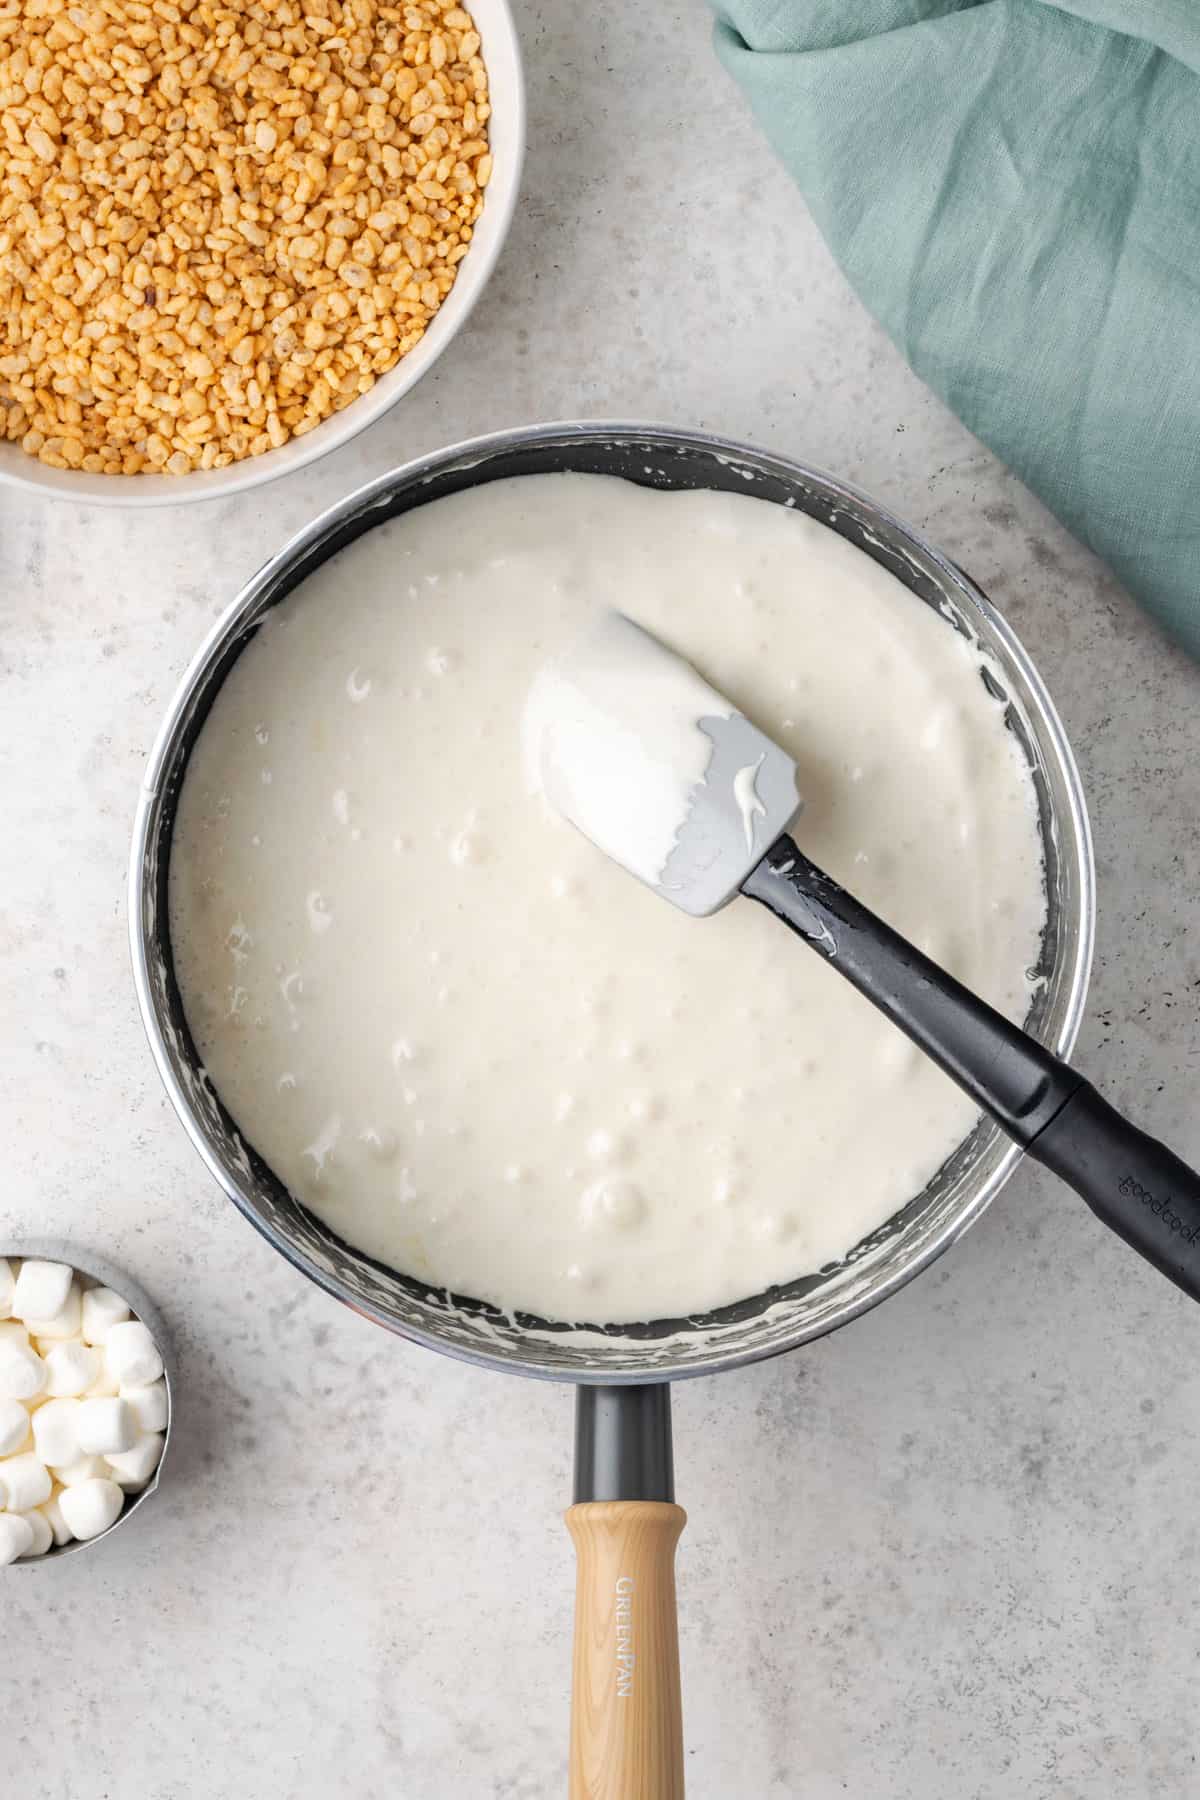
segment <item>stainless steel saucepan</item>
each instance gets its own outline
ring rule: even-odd
[[[130,880],[130,925],[137,995],[158,1071],[190,1137],[234,1204],[296,1269],[364,1316],[431,1349],[490,1367],[578,1383],[575,1503],[567,1514],[578,1561],[570,1788],[574,1800],[674,1800],[684,1792],[673,1564],[684,1513],[674,1504],[668,1382],[713,1373],[790,1350],[855,1318],[926,1268],[980,1216],[1016,1166],[1021,1152],[983,1118],[920,1194],[839,1264],[708,1314],[618,1326],[503,1315],[478,1299],[434,1289],[356,1251],[303,1209],[239,1133],[201,1066],[179,999],[168,929],[167,876],[176,805],[190,752],[220,685],[265,614],[328,558],[375,525],[442,496],[502,478],[565,470],[615,475],[649,487],[725,489],[800,510],[831,527],[897,576],[952,629],[977,641],[988,654],[984,679],[1007,704],[1007,722],[1027,759],[1037,796],[1048,889],[1047,919],[1027,1029],[1058,1054],[1070,1053],[1082,1015],[1092,949],[1094,898],[1090,835],[1078,771],[1050,698],[1016,635],[967,576],[913,531],[852,487],[787,459],[694,432],[640,426],[565,424],[520,429],[454,446],[383,476],[324,513],[257,573],[220,619],[188,670],[154,746],[138,806]]]

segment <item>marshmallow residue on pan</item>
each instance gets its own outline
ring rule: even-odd
[[[103,1286],[84,1286],[68,1265],[36,1259],[13,1263],[0,1258],[0,1564],[41,1555],[53,1547],[98,1536],[118,1519],[127,1498],[147,1486],[160,1460],[168,1418],[168,1399],[161,1355],[148,1328],[116,1293]]]

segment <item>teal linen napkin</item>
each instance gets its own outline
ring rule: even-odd
[[[1195,654],[1200,656],[1200,0],[1085,0],[1061,5],[1022,0],[716,0],[718,54],[740,83],[851,282],[918,373]]]

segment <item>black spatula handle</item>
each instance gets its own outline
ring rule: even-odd
[[[1079,1074],[952,977],[833,881],[784,835],[744,882],[742,892],[763,904],[824,957],[972,1096],[1024,1149],[1072,1185],[1102,1221],[1189,1294],[1200,1299],[1200,1177],[1169,1150],[1124,1119]]]
[[[1074,1188],[1108,1227],[1195,1299],[1200,1297],[1200,1176],[1158,1140],[1141,1131],[1116,1110],[1088,1082],[1081,1082],[1075,1093],[1034,1142],[1030,1152]]]

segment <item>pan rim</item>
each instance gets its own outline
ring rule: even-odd
[[[348,521],[360,517],[396,491],[432,482],[442,473],[528,447],[623,441],[676,452],[690,448],[722,460],[770,467],[790,483],[814,486],[867,512],[873,521],[928,560],[949,588],[961,592],[1018,669],[1036,707],[1039,744],[1055,763],[1064,784],[1076,848],[1072,869],[1079,891],[1073,918],[1077,935],[1066,969],[1065,1003],[1058,1029],[1048,1041],[1057,1054],[1070,1055],[1082,1024],[1094,950],[1095,876],[1091,829],[1078,766],[1050,693],[1017,633],[969,575],[920,533],[860,488],[811,464],[708,431],[625,420],[564,420],[512,428],[468,438],[390,469],[335,501],[293,535],[246,581],[208,632],[190,660],[155,736],[138,797],[129,868],[128,919],[135,989],[142,1021],[163,1086],[192,1143],[226,1195],[264,1238],[299,1272],[350,1309],[406,1339],[469,1364],[538,1378],[617,1386],[680,1379],[737,1368],[783,1353],[832,1332],[881,1303],[930,1266],[976,1223],[1011,1176],[1024,1153],[1013,1143],[1004,1148],[973,1194],[900,1265],[845,1297],[830,1320],[798,1321],[776,1339],[720,1350],[718,1332],[664,1367],[655,1367],[650,1344],[640,1346],[650,1359],[631,1369],[597,1363],[564,1367],[545,1352],[552,1340],[531,1330],[523,1336],[520,1356],[448,1340],[434,1328],[392,1317],[385,1308],[348,1294],[346,1283],[276,1227],[253,1196],[252,1186],[241,1187],[218,1159],[177,1070],[155,1002],[151,971],[155,947],[146,929],[145,889],[159,802],[176,766],[180,731],[215,657],[272,584]]]

